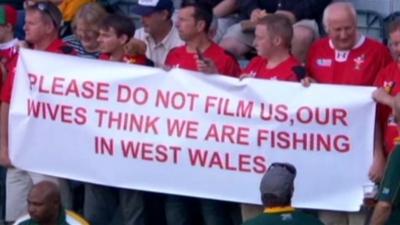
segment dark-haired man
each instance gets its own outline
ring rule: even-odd
[[[141,16],[142,20],[143,28],[138,29],[135,33],[135,38],[130,42],[133,46],[135,39],[145,42],[146,48],[146,56],[154,62],[156,67],[163,67],[166,58],[169,51],[174,48],[183,45],[184,43],[179,36],[177,28],[174,25],[172,19],[174,8],[172,0],[155,0],[151,1],[143,0],[139,0],[137,5],[134,9],[135,13]]]
[[[176,67],[189,70],[198,71],[205,73],[216,73],[236,77],[240,75],[240,69],[236,59],[225,51],[210,39],[208,32],[213,18],[211,7],[207,8],[206,5],[196,3],[184,2],[180,11],[177,23],[177,27],[181,39],[185,41],[186,45],[172,49],[168,55],[165,64],[168,67]],[[231,220],[227,211],[227,203],[214,200],[189,198],[187,197],[168,195],[166,199],[166,216],[168,225],[181,225],[196,224],[193,220],[193,216],[190,216],[193,205],[199,205],[200,209],[200,213],[205,225],[227,225],[231,224]]]
[[[192,3],[184,4],[179,13],[177,24],[177,28],[181,39],[185,41],[185,45],[172,49],[168,55],[165,64],[168,67],[174,67],[207,73],[216,73],[236,77],[240,74],[240,68],[235,58],[220,47],[210,39],[208,31],[212,22],[213,16],[211,8],[207,8],[207,5]],[[211,63],[216,65],[216,71],[208,71],[209,67]]]
[[[137,64],[142,65],[153,66],[153,63],[143,55],[138,54],[132,55],[127,55],[125,52],[125,46],[129,41],[133,37],[135,28],[134,23],[128,18],[124,16],[116,15],[108,15],[103,21],[99,29],[99,34],[98,39],[100,52],[102,53],[99,58],[105,60],[116,61],[123,62],[131,64]]]
[[[139,191],[86,183],[85,188],[84,214],[91,224],[110,224],[116,214],[119,205],[121,209],[122,219],[123,225],[144,225],[144,203],[143,192]],[[102,53],[99,58],[105,60],[141,65],[153,66],[153,63],[143,55],[129,55],[125,54],[124,47],[133,36],[135,29],[134,23],[124,16],[116,15],[109,15],[101,22],[98,39],[100,52]]]

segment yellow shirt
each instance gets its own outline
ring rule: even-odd
[[[63,0],[61,4],[59,6],[60,11],[62,12],[64,21],[68,22],[72,21],[72,20],[79,9],[84,5],[88,3],[94,2],[97,0]]]

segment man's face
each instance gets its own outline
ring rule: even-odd
[[[43,39],[46,37],[45,27],[47,27],[48,29],[49,24],[45,22],[40,12],[34,11],[27,11],[25,18],[25,23],[24,27],[25,33],[25,40],[30,43],[34,44]]]
[[[4,25],[0,25],[0,43],[5,43],[7,41],[7,37],[12,36],[13,36],[12,25],[8,24]]]
[[[78,20],[76,24],[76,33],[77,37],[80,41],[85,50],[90,52],[95,51],[98,49],[99,45],[98,39],[99,33],[95,28],[86,23],[82,20]]]
[[[142,16],[142,21],[143,27],[145,32],[151,35],[155,33],[159,30],[160,25],[165,19],[165,12],[167,11],[157,11],[145,16]]]
[[[180,36],[183,41],[187,41],[190,40],[198,35],[198,32],[196,28],[197,23],[193,15],[194,15],[194,8],[192,7],[184,7],[186,8],[182,8],[179,12],[178,20],[176,25]]]
[[[99,31],[99,35],[97,39],[97,40],[99,44],[99,48],[100,52],[104,53],[108,53],[111,54],[121,49],[126,42],[127,41],[125,37],[124,38],[125,34],[120,37],[118,37],[116,32],[115,32],[114,28],[109,28],[107,29],[100,29]]]
[[[272,51],[274,51],[273,39],[272,35],[268,33],[267,27],[264,25],[257,25],[255,31],[255,33],[254,46],[257,51],[257,54],[262,57],[267,58],[268,58]]]
[[[328,34],[333,43],[334,47],[338,50],[349,50],[353,48],[356,43],[357,39],[357,27],[355,18],[349,12],[341,12],[337,14],[331,14],[331,18],[327,21],[328,29]]]
[[[50,220],[53,216],[53,215],[57,214],[59,209],[57,204],[54,202],[48,199],[46,199],[45,194],[40,192],[36,189],[37,190],[33,189],[30,193],[28,197],[28,210],[29,214],[34,221],[41,222],[46,222]]]
[[[400,62],[400,30],[397,30],[389,34],[390,38],[390,48],[394,58],[397,62]]]

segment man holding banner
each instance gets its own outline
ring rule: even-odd
[[[385,143],[385,152],[389,157],[383,180],[380,185],[377,195],[378,202],[375,207],[371,222],[372,225],[396,224],[400,223],[399,193],[398,192],[400,182],[399,169],[400,163],[399,132],[400,110],[400,98],[399,94],[400,90],[399,86],[400,78],[400,20],[394,20],[389,26],[390,47],[394,56],[394,61],[382,70],[379,72],[376,83],[375,83],[380,89],[374,92],[374,97],[377,102],[380,103],[378,113],[381,125],[382,124]]]
[[[391,58],[389,51],[385,46],[378,42],[366,37],[357,31],[357,14],[352,4],[347,2],[336,2],[328,6],[324,11],[323,20],[328,36],[314,43],[310,51],[307,64],[308,68],[309,76],[313,78],[318,82],[328,84],[355,85],[372,86],[378,72],[390,62]],[[376,129],[376,139],[374,148],[374,160],[369,173],[370,179],[375,182],[379,182],[383,174],[385,163],[381,141],[379,135],[380,130]],[[347,219],[344,214],[331,212],[321,213],[324,222],[332,221],[336,224],[347,224]],[[356,217],[355,221],[364,220]],[[356,222],[353,224],[359,224],[363,222]]]
[[[207,73],[217,73],[229,76],[237,77],[240,73],[240,69],[236,59],[211,40],[208,33],[213,17],[212,10],[205,5],[200,3],[183,3],[182,8],[179,12],[177,27],[181,39],[185,41],[186,45],[172,49],[167,56],[165,65],[172,68],[175,67]],[[169,195],[166,199],[166,216],[168,225],[175,225],[192,224],[192,218],[189,214],[190,203],[192,203],[192,199],[186,197]],[[226,225],[230,224],[228,216],[227,207],[225,203],[220,201],[204,199],[199,199],[195,202],[200,202],[201,214],[206,225]]]
[[[1,144],[0,153],[1,155],[0,160],[1,164],[9,168],[7,172],[6,189],[6,221],[10,222],[15,220],[27,212],[27,207],[26,198],[32,185],[44,180],[49,180],[60,185],[63,183],[60,179],[39,174],[20,170],[13,167],[8,155],[8,125],[9,107],[15,73],[15,67],[9,74],[1,94],[1,113],[0,117],[1,127],[1,131],[0,140]],[[72,54],[73,50],[62,42],[58,36],[58,31],[61,25],[62,19],[62,15],[58,8],[53,3],[47,2],[40,2],[31,6],[27,7],[25,22],[26,41],[32,49],[60,53]],[[66,201],[68,197],[68,191],[65,190],[63,200]],[[14,68],[18,60],[16,56],[13,62]]]
[[[180,11],[177,23],[177,27],[180,37],[187,44],[173,49],[168,53],[165,63],[166,67],[174,68],[174,67],[208,73],[217,73],[235,77],[240,76],[240,68],[235,57],[231,55],[211,40],[208,33],[213,17],[211,9],[206,7],[208,5],[197,3],[199,4],[193,4],[183,5]],[[217,71],[208,71],[210,64],[215,64]]]

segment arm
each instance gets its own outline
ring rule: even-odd
[[[383,150],[382,130],[378,119],[375,121],[374,144],[374,156],[372,165],[369,172],[369,177],[373,182],[378,182],[382,179],[385,167],[386,162]],[[387,92],[384,88],[379,88],[373,92],[372,96],[374,100],[378,103],[389,106],[389,107],[393,108],[393,104],[394,98],[389,94]]]
[[[136,38],[131,38],[128,43],[125,44],[124,48],[125,54],[130,55],[145,55],[147,47],[145,42]]]
[[[386,162],[386,160],[383,151],[382,130],[380,126],[380,124],[377,119],[375,122],[374,143],[374,149],[373,162],[370,168],[369,175],[370,180],[376,183],[380,182],[383,176],[385,168]]]
[[[8,121],[9,105],[10,104],[2,102],[4,103],[1,103],[0,116],[0,164],[6,167],[10,167],[12,166],[11,162],[9,158],[8,141]]]
[[[213,14],[218,17],[223,17],[228,15],[234,12],[238,7],[236,0],[224,0],[221,2],[213,8]]]
[[[288,11],[292,13],[294,15],[295,21],[298,21],[304,19],[318,19],[322,17],[323,12],[326,7],[326,6],[330,4],[331,0],[304,0],[302,1],[298,1],[298,3],[294,5],[293,4],[291,8],[283,8],[279,10],[282,11]]]
[[[372,216],[370,224],[373,225],[384,225],[388,219],[390,215],[392,210],[392,206],[391,204],[387,202],[379,201],[376,205]]]
[[[239,3],[239,9],[245,16],[246,14],[246,18],[250,18],[251,13],[256,9],[259,8],[259,5],[257,0],[240,0]]]

